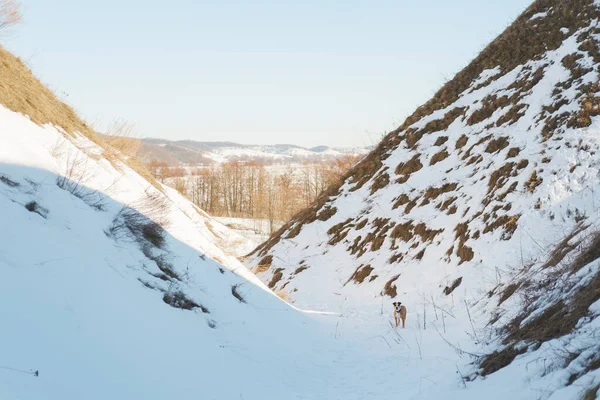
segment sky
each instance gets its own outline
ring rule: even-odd
[[[404,119],[463,67],[529,5],[529,0],[486,1],[482,0],[378,1],[330,0],[278,1],[222,1],[180,0],[175,2],[142,0],[22,0],[24,18],[23,23],[0,38],[0,43],[24,60],[38,77],[100,131],[117,118],[134,124],[137,136],[206,141],[231,141],[250,144],[288,143],[305,146],[372,146],[385,134],[400,125]]]

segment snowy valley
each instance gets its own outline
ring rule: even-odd
[[[156,180],[139,161],[107,143],[31,74],[21,61],[0,47],[0,226],[0,322],[0,399],[393,399],[597,399],[600,387],[600,51],[600,3],[596,1],[536,1],[468,66],[313,202],[267,239],[264,220],[214,218],[172,188]],[[394,326],[392,303],[400,300],[409,310],[405,329]]]

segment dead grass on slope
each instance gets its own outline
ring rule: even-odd
[[[524,353],[530,348],[539,348],[542,343],[569,335],[575,331],[580,320],[590,316],[590,306],[600,299],[600,270],[598,270],[582,284],[579,280],[568,280],[570,276],[600,258],[600,232],[593,235],[580,247],[575,237],[584,230],[586,226],[580,225],[555,246],[546,263],[542,265],[542,270],[553,268],[544,279],[538,282],[531,282],[527,277],[511,283],[501,293],[499,305],[519,291],[523,302],[522,311],[500,330],[504,348],[486,356],[480,360],[481,374],[485,376],[505,367],[511,363],[517,355]],[[586,373],[600,368],[600,359],[590,359],[582,363],[579,373],[574,370],[571,382]],[[546,298],[546,294],[559,290],[564,295]],[[565,263],[566,256],[577,250],[578,252]],[[546,307],[539,312],[540,307]]]
[[[28,116],[33,122],[39,125],[50,124],[62,131],[65,137],[73,139],[76,133],[81,134],[105,150],[105,154],[115,156],[109,159],[113,165],[118,166],[117,160],[121,161],[137,172],[158,189],[163,190],[160,185],[142,163],[130,154],[135,144],[121,139],[112,138],[107,141],[80,118],[72,108],[58,99],[46,86],[39,81],[20,59],[0,46],[0,103],[12,111]],[[116,156],[123,151],[131,157]]]

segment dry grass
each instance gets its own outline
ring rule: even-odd
[[[32,121],[40,125],[49,124],[61,128],[64,132],[73,135],[76,131],[95,141],[99,139],[97,134],[84,122],[80,119],[72,108],[62,102],[31,73],[21,60],[0,46],[0,103],[4,105],[11,110],[30,117]]]
[[[283,268],[276,268],[274,272],[271,280],[268,285],[269,288],[273,289],[278,282],[283,278]]]
[[[271,255],[267,255],[262,258],[258,263],[258,265],[255,271],[255,273],[260,273],[264,272],[269,269],[272,263],[273,258]]]
[[[385,283],[384,287],[381,293],[381,295],[386,295],[394,299],[397,295],[397,286],[394,284],[396,281],[400,276],[400,274],[394,276],[389,280]]]
[[[440,146],[447,142],[449,138],[447,137],[449,136],[441,136],[437,138],[434,144],[434,146]]]
[[[106,134],[101,137],[105,145],[104,156],[110,160],[119,160],[125,157],[125,158],[136,157],[142,144],[141,140],[135,136],[135,127],[123,120],[116,120],[111,123],[107,129]]]
[[[493,352],[492,354],[485,356],[480,365],[481,369],[482,367],[481,375],[486,376],[495,372],[509,365],[517,356],[526,352],[526,348],[517,349],[512,346],[508,346],[502,350]]]
[[[293,301],[290,296],[287,290],[279,290],[274,292],[280,299],[287,303],[292,303]]]
[[[389,178],[389,174],[385,173],[380,173],[374,180],[373,184],[372,184],[370,193],[372,195],[377,191],[385,187],[389,184],[390,180]]]
[[[422,197],[423,199],[420,205],[421,206],[427,205],[433,200],[437,199],[442,194],[454,191],[457,189],[458,185],[457,183],[446,183],[439,187],[428,187],[424,193]]]
[[[522,284],[518,283],[513,283],[509,285],[503,290],[498,302],[498,305],[500,305],[513,295],[520,286]]]
[[[505,107],[510,104],[510,99],[506,95],[499,98],[495,95],[490,95],[482,100],[482,107],[479,109],[474,111],[470,117],[467,122],[468,125],[473,125],[481,122],[489,118],[497,109]]]
[[[466,145],[468,141],[468,137],[467,136],[463,134],[457,140],[455,147],[457,150],[460,149]]]
[[[585,249],[578,254],[576,258],[572,261],[571,270],[573,274],[578,271],[582,268],[595,260],[600,258],[600,232],[596,232],[598,233],[593,234],[586,244]]]
[[[508,150],[506,158],[508,159],[509,158],[513,158],[520,154],[520,148],[516,147],[514,147]]]
[[[338,243],[346,237],[348,233],[350,228],[354,226],[351,222],[353,221],[350,217],[346,221],[333,225],[327,232],[329,236],[332,236],[328,243],[331,245],[334,245]]]
[[[534,192],[537,187],[543,182],[542,178],[538,176],[537,171],[533,171],[529,178],[528,179],[524,184],[525,188],[530,192]]]
[[[576,237],[587,228],[583,225],[579,225],[554,247],[542,269],[553,268],[551,273],[544,279],[538,282],[531,282],[526,278],[512,283],[505,288],[499,299],[500,304],[519,291],[524,302],[521,312],[502,328],[503,342],[506,346],[503,350],[492,353],[482,358],[483,376],[492,373],[510,364],[515,356],[522,353],[531,346],[538,348],[542,343],[569,335],[576,329],[580,321],[590,315],[589,307],[600,299],[600,272],[596,272],[582,284],[579,280],[569,281],[568,276],[580,270],[585,266],[600,258],[600,233],[593,234],[582,246],[577,255],[567,262],[563,262],[567,254],[579,248]],[[579,366],[580,372],[573,371],[571,382],[587,372],[600,368],[600,358],[592,358]],[[545,299],[547,292],[561,290],[564,295]],[[546,304],[550,300],[550,305],[546,306],[542,312],[537,312],[542,304]]]
[[[411,174],[420,170],[423,166],[420,160],[420,154],[415,154],[410,160],[401,163],[397,166],[395,171],[397,175],[400,175],[400,178],[396,181],[399,183],[404,183],[410,178]]]
[[[488,182],[488,194],[492,194],[496,191],[504,186],[512,175],[515,164],[514,162],[507,162],[503,166],[492,172]]]
[[[596,400],[600,389],[600,384],[590,388],[584,392],[581,398],[583,400]]]
[[[360,265],[353,273],[348,279],[345,283],[344,286],[351,281],[353,281],[359,284],[363,283],[365,279],[369,276],[374,269],[369,265]]]
[[[445,159],[449,156],[449,154],[446,149],[445,149],[433,155],[430,161],[430,166],[432,166],[441,161]]]
[[[460,277],[453,281],[453,282],[450,286],[446,286],[443,291],[444,294],[446,295],[450,295],[462,282],[463,278],[461,277]]]
[[[484,151],[487,153],[494,153],[502,150],[508,146],[509,142],[507,137],[501,137],[499,138],[490,140]]]

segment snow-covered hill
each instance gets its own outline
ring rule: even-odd
[[[310,207],[299,214],[252,254],[250,261],[263,281],[276,290],[287,290],[298,305],[328,308],[343,301],[346,308],[376,308],[397,298],[422,315],[422,323],[441,307],[473,327],[470,338],[483,346],[474,352],[498,352],[495,367],[487,369],[490,357],[478,358],[487,379],[513,386],[504,393],[534,399],[532,392],[514,390],[526,378],[530,387],[539,387],[541,398],[573,398],[576,391],[599,383],[597,349],[593,345],[584,351],[580,343],[597,340],[599,290],[597,256],[588,257],[578,276],[588,297],[580,301],[571,284],[573,269],[543,268],[557,243],[577,227],[591,235],[596,231],[600,188],[600,104],[599,99],[600,33],[598,1],[537,1],[481,53],[478,57],[385,139],[340,181]],[[560,325],[576,314],[568,329],[547,335],[511,337],[508,333],[525,329],[541,315],[546,319],[529,328],[544,330],[550,325]],[[561,364],[543,352],[571,341],[573,346]],[[561,260],[567,264],[590,250],[574,242],[571,255]],[[549,277],[563,277],[568,288],[534,284]],[[552,361],[553,366],[542,372],[533,360]],[[521,365],[529,362],[531,370],[525,374]],[[489,390],[501,396],[490,381]],[[512,303],[503,302],[515,293]]]
[[[0,326],[0,399],[345,399],[596,399],[600,385],[600,337],[599,195],[598,64],[599,4],[589,1],[537,1],[472,63],[344,177],[342,181],[257,250],[248,260],[264,284],[234,257],[248,248],[246,241],[149,176],[134,160],[105,145],[74,113],[36,80],[15,57],[0,49]],[[406,330],[393,327],[391,301],[402,301],[408,309]],[[267,286],[295,302],[293,306],[280,300]]]
[[[188,140],[174,141],[159,139],[143,139],[139,155],[146,162],[156,160],[174,164],[182,163],[189,164],[202,164],[219,163],[231,161],[246,161],[281,162],[292,163],[306,161],[319,161],[338,158],[347,155],[362,155],[368,152],[370,148],[351,148],[319,146],[310,149],[298,146],[282,144],[276,145],[249,145],[230,142],[200,142]]]

